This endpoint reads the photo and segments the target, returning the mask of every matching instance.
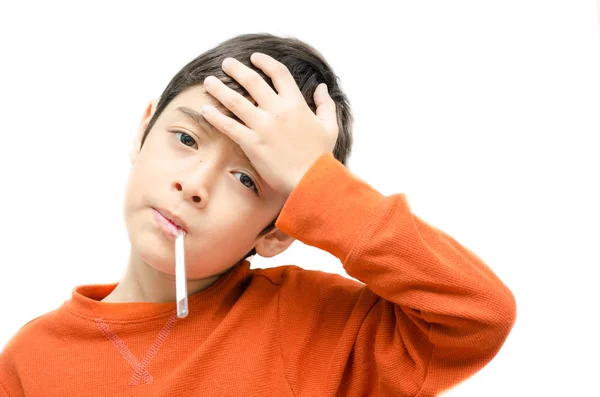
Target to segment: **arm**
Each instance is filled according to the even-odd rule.
[[[14,368],[12,361],[9,356],[12,352],[11,344],[12,340],[0,351],[0,397],[9,397],[17,395],[23,395],[22,390],[16,388],[19,383],[19,379]],[[12,385],[11,389],[13,394],[9,394],[8,389],[9,391],[9,384]],[[11,352],[9,353],[8,348]]]
[[[306,311],[290,299],[281,298],[282,328],[315,333],[311,345],[328,329],[327,342],[336,348],[330,352],[336,360],[346,360],[346,369],[352,376],[334,381],[358,390],[376,382],[379,391],[389,391],[386,395],[433,396],[467,379],[487,364],[498,352],[513,326],[516,314],[515,300],[511,292],[480,258],[442,231],[428,224],[412,213],[405,195],[399,194],[385,197],[357,178],[329,154],[319,158],[290,196],[275,226],[305,243],[325,250],[339,258],[348,274],[364,283],[361,287],[348,286],[336,289],[303,287],[304,294],[321,294]],[[306,346],[293,353],[298,344],[283,335],[283,355],[288,358],[287,365],[299,364],[298,369],[311,367],[296,353],[302,351],[306,357]],[[312,327],[306,316],[309,310],[316,312],[323,322],[341,321],[344,327],[327,324]],[[288,368],[293,379],[294,368]],[[320,346],[320,351],[326,351],[326,346]]]
[[[1,383],[0,384],[0,397],[9,397],[9,395],[8,393]]]

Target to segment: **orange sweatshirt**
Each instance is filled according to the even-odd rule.
[[[174,303],[117,303],[99,302],[118,285],[89,285],[74,287],[71,298],[58,308],[25,324],[0,353],[0,395],[13,397],[120,396],[432,396],[467,379],[487,364],[499,351],[517,319],[514,295],[480,258],[448,235],[412,214],[405,194],[385,196],[352,174],[330,154],[323,155],[314,163],[287,201],[275,226],[301,241],[327,251],[339,258],[348,274],[361,282],[319,271],[309,271],[293,265],[267,269],[250,269],[248,260],[238,264],[207,289],[189,297],[189,317],[178,319]]]

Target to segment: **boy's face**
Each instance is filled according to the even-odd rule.
[[[262,257],[270,257],[286,249],[294,240],[277,229],[259,238],[259,233],[276,217],[285,202],[285,197],[269,188],[249,164],[239,146],[224,134],[197,120],[202,105],[208,103],[218,105],[213,98],[207,95],[201,86],[194,86],[184,91],[171,101],[158,118],[145,140],[142,150],[138,154],[139,143],[154,111],[156,103],[152,102],[146,110],[130,158],[133,165],[126,188],[124,204],[124,217],[132,249],[145,262],[160,272],[174,275],[175,239],[164,233],[156,219],[155,210],[166,210],[182,219],[186,223],[185,256],[188,279],[199,279],[222,273],[235,264],[254,248]]]

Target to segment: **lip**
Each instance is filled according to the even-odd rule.
[[[163,217],[173,224],[185,234],[189,233],[188,232],[188,228],[187,225],[183,219],[167,210],[162,208],[153,208],[153,210],[157,212]]]

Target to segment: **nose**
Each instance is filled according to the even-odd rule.
[[[197,206],[205,207],[208,203],[209,199],[209,187],[213,185],[217,170],[213,167],[207,166],[207,163],[199,162],[193,170],[188,169],[184,171],[182,176],[173,181],[172,187],[183,194],[184,198],[192,200]]]

